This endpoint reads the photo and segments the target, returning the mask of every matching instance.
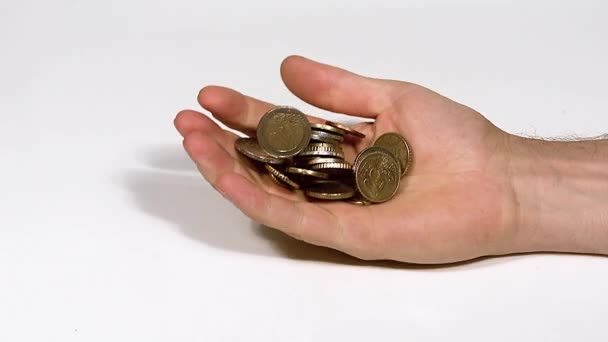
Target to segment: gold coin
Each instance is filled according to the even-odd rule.
[[[388,152],[388,150],[387,150],[382,147],[376,146],[372,146],[363,150],[357,155],[353,164],[353,168],[356,169],[358,164],[362,157],[363,157],[367,154],[379,151],[383,151]]]
[[[314,150],[310,151],[306,151],[301,153],[300,156],[303,157],[327,157],[344,158],[344,153],[340,151],[324,150]]]
[[[330,144],[326,143],[310,143],[299,155],[299,157],[327,157],[344,158],[344,153],[342,149],[339,145]]]
[[[326,200],[338,200],[347,199],[351,197],[355,194],[355,190],[351,186],[335,181],[319,181],[312,184],[305,190],[305,194],[309,197]]]
[[[318,130],[335,134],[343,136],[344,136],[348,133],[345,130],[332,126],[326,124],[312,123],[311,124],[311,128],[314,130]]]
[[[269,174],[269,175],[272,181],[276,184],[282,187],[289,188],[287,189],[293,190],[293,188],[284,182],[278,179],[274,174],[270,173]]]
[[[374,146],[381,147],[386,149],[393,154],[393,155],[399,162],[401,170],[401,176],[403,176],[407,171],[412,162],[412,154],[408,144],[404,137],[399,134],[395,133],[386,133],[382,135],[375,141]]]
[[[307,146],[305,150],[309,150],[316,149],[314,150],[329,149],[340,149],[341,151],[341,146],[330,143],[324,143],[320,142],[318,143],[311,143]]]
[[[349,203],[358,205],[363,206],[371,205],[372,203],[364,198],[357,192],[353,197],[347,200],[348,204]]]
[[[235,149],[242,154],[247,157],[256,161],[269,164],[281,164],[285,161],[280,158],[276,158],[270,155],[263,150],[256,139],[252,138],[240,138],[235,141]]]
[[[292,163],[290,166],[301,167],[299,168],[310,169],[311,165],[327,162],[341,162],[346,161],[342,158],[336,157],[326,157],[320,156],[322,157],[306,156],[295,156]]]
[[[269,155],[279,158],[287,158],[298,154],[308,146],[310,139],[311,129],[310,124],[305,115],[297,109],[289,107],[276,107],[263,115],[257,127],[256,133],[259,144]]]
[[[313,170],[320,170],[328,172],[337,172],[352,171],[352,165],[347,162],[344,161],[340,162],[336,162],[320,163],[312,165],[309,167]]]
[[[373,203],[379,203],[387,201],[395,195],[399,187],[401,173],[399,163],[390,153],[384,149],[379,149],[374,151],[366,153],[360,157],[355,169],[355,179],[357,188],[359,192],[364,198]]]
[[[328,179],[330,175],[324,172],[323,172],[295,167],[288,167],[286,170],[287,173],[290,173],[302,176],[308,176],[316,178],[324,179]]]
[[[333,127],[341,129],[345,131],[349,134],[353,135],[360,138],[365,138],[365,134],[362,133],[347,126],[343,125],[342,124],[330,121],[326,121],[325,124]]]
[[[308,160],[305,162],[309,165],[311,165],[323,163],[327,163],[344,162],[344,159],[339,158],[327,157],[316,157]]]
[[[298,189],[301,187],[300,186],[285,175],[276,169],[272,166],[266,163],[265,167],[270,173],[270,174],[275,176],[278,179],[290,187],[294,189]]]
[[[336,134],[313,130],[311,133],[311,139],[312,141],[316,141],[333,144],[338,144],[344,141],[344,136],[338,135]]]

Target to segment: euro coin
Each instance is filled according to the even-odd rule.
[[[309,167],[313,170],[317,170],[326,172],[331,173],[341,173],[339,174],[347,173],[352,171],[352,166],[350,163],[342,161],[343,162],[337,162],[321,163],[312,165]]]
[[[354,204],[362,206],[366,206],[372,204],[372,203],[364,198],[357,192],[355,195],[347,200],[348,203]]]
[[[362,157],[363,157],[367,154],[374,153],[372,152],[382,151],[390,153],[390,152],[382,147],[375,146],[371,146],[363,150],[357,155],[353,164],[353,168],[356,169],[357,166]]]
[[[235,149],[242,154],[247,157],[254,160],[262,163],[273,164],[282,164],[284,161],[284,159],[274,157],[265,152],[261,147],[256,139],[252,138],[240,138],[235,141]]]
[[[320,181],[312,184],[305,190],[305,195],[312,198],[327,200],[340,200],[347,199],[351,197],[355,194],[355,190],[350,186],[340,182],[334,181]]]
[[[326,132],[339,135],[344,137],[347,133],[345,130],[332,126],[326,124],[312,123],[311,124],[311,128],[314,132],[314,130]]]
[[[284,174],[272,166],[266,163],[265,167],[269,172],[272,176],[276,177],[276,178],[290,187],[294,189],[299,189],[300,187],[299,185]]]
[[[311,133],[311,140],[314,141],[328,143],[335,144],[339,144],[344,141],[344,136],[339,135],[331,133],[329,133],[321,131],[317,131],[313,130]]]
[[[340,158],[324,157],[313,157],[315,158],[308,159],[306,162],[307,165],[313,165],[323,163],[329,163],[342,162],[345,160]]]
[[[397,133],[390,132],[382,135],[375,141],[374,146],[380,147],[384,148],[390,152],[399,162],[401,170],[401,176],[405,175],[410,166],[412,162],[412,154],[408,144],[404,137]]]
[[[347,133],[360,138],[365,138],[365,134],[362,133],[345,125],[331,121],[326,121],[325,124],[333,127],[341,129],[347,132]]]
[[[324,172],[306,169],[295,167],[289,167],[285,170],[288,174],[289,173],[301,176],[305,176],[322,179],[327,179],[329,178],[329,174]]]
[[[258,141],[261,147],[270,155],[277,158],[288,158],[296,155],[306,148],[309,144],[311,131],[310,123],[304,114],[295,108],[287,107],[276,107],[263,115],[257,127],[256,133]]]
[[[298,155],[301,157],[327,157],[344,158],[344,153],[342,149],[339,145],[330,144],[326,143],[311,143]]]
[[[366,153],[359,159],[355,169],[355,180],[357,189],[362,196],[367,200],[374,203],[382,203],[392,198],[396,193],[399,187],[401,173],[399,163],[386,149],[379,149]]]

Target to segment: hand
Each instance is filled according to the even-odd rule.
[[[510,136],[493,125],[477,112],[418,85],[403,82],[368,78],[299,57],[288,57],[281,66],[281,75],[286,85],[296,96],[317,107],[333,112],[375,119],[375,123],[361,123],[354,127],[367,137],[344,146],[347,160],[352,161],[357,153],[372,144],[379,135],[388,132],[397,132],[406,137],[414,153],[414,163],[402,181],[399,191],[392,200],[379,205],[359,206],[341,202],[310,202],[299,192],[290,192],[275,185],[267,175],[260,174],[245,164],[233,147],[238,135],[222,129],[212,120],[199,112],[188,110],[180,112],[175,119],[175,126],[184,138],[183,145],[202,174],[220,193],[253,220],[310,243],[333,248],[363,259],[388,259],[418,263],[447,263],[489,255],[510,253],[521,250],[515,244],[517,232],[517,206],[508,170]],[[222,87],[210,86],[201,90],[198,97],[199,104],[227,126],[254,137],[259,118],[273,105]]]

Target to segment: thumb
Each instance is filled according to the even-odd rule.
[[[281,76],[288,89],[295,95],[304,101],[314,106],[333,112],[369,118],[374,118],[391,106],[394,86],[391,81],[369,78],[332,66],[320,63],[298,56],[290,56],[285,59],[281,66]]]

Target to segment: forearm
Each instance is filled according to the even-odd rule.
[[[558,142],[512,137],[509,159],[509,170],[516,200],[515,224],[517,229],[515,248],[522,252],[531,251],[552,251],[586,253],[608,254],[608,140],[596,140],[572,142]]]

